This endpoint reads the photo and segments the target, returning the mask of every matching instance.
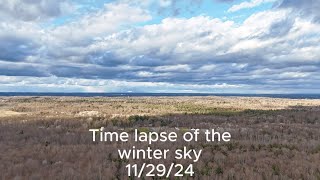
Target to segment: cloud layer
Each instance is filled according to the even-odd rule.
[[[43,26],[43,19],[57,18],[73,6],[63,1],[30,0],[21,2],[17,0],[3,3],[0,7],[1,13],[6,16],[0,24],[0,91],[26,90],[31,91],[73,91],[114,92],[118,91],[153,92],[230,92],[257,93],[316,93],[320,88],[320,33],[319,14],[316,10],[320,3],[314,0],[306,1],[277,1],[272,9],[260,11],[251,15],[242,22],[234,21],[230,19],[216,18],[201,14],[190,18],[176,17],[166,17],[158,23],[147,23],[154,18],[148,8],[153,2],[149,2],[134,4],[124,1],[107,3],[97,11],[89,12],[71,21],[56,26],[48,27]],[[245,8],[251,8],[264,1],[253,1],[236,5],[230,5],[229,10],[235,11]],[[161,7],[174,6],[175,1],[158,1]]]

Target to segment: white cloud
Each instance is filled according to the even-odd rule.
[[[138,72],[138,76],[141,77],[150,77],[154,76],[154,74],[150,72],[143,71],[139,71],[141,72]]]
[[[213,64],[209,65],[204,65],[199,68],[199,71],[205,72],[212,71],[216,68],[217,68],[217,66]]]
[[[81,43],[81,41],[92,40],[109,35],[122,29],[126,28],[130,28],[131,25],[135,23],[147,21],[151,19],[151,17],[148,12],[140,8],[136,7],[129,6],[128,4],[114,3],[110,3],[105,5],[103,9],[95,13],[91,13],[83,17],[76,22],[72,22],[58,27],[52,31],[52,35],[56,38],[67,41],[75,41]]]
[[[245,88],[245,86],[222,83],[222,84],[207,85],[183,84],[178,84],[159,82],[134,82],[126,81],[110,80],[100,79],[92,80],[77,78],[78,79],[72,78],[46,77],[39,78],[27,77],[14,77],[0,76],[0,91],[4,91],[8,88],[16,87],[16,91],[24,91],[27,89],[33,89],[33,92],[53,92],[57,90],[61,89],[65,92],[75,92],[72,90],[76,90],[82,92],[129,92],[127,91],[136,92],[177,92],[185,92],[186,89],[190,89],[194,92],[214,92],[218,89]]]
[[[162,7],[167,7],[172,5],[172,0],[159,0],[159,5]]]
[[[279,77],[284,78],[304,78],[310,76],[310,73],[294,72],[283,72],[285,73],[281,73],[279,76]]]
[[[192,69],[188,66],[190,65],[186,65],[180,64],[179,65],[165,66],[159,66],[154,69],[156,71],[174,72],[187,72],[191,70]]]
[[[247,61],[250,65],[251,56],[274,61],[276,57],[289,57],[286,61],[299,61],[303,62],[307,60],[317,61],[316,58],[319,57],[317,51],[319,46],[309,43],[319,41],[319,25],[310,23],[309,21],[296,17],[288,18],[290,11],[284,10],[266,11],[255,14],[251,16],[241,25],[236,25],[232,22],[200,16],[187,19],[170,18],[163,20],[161,24],[144,26],[144,27],[118,33],[107,37],[91,46],[92,50],[98,51],[111,50],[122,59],[131,59],[130,63],[134,64],[143,61],[146,66],[148,63],[159,64],[155,70],[164,70],[171,71],[166,66],[173,65],[180,69],[184,69],[186,72],[191,70],[186,68],[186,65],[203,62],[228,62]],[[301,24],[310,24],[311,29],[303,29]],[[291,59],[290,54],[298,55],[295,59]],[[185,67],[179,67],[182,63]],[[289,25],[287,27],[280,25]],[[265,20],[261,21],[262,17]]]
[[[253,8],[261,5],[265,3],[275,2],[277,0],[253,0],[249,1],[246,1],[236,5],[233,5],[230,9],[229,7],[228,12],[234,12],[244,9]]]

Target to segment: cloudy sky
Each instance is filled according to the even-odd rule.
[[[244,93],[320,93],[320,0],[124,0],[11,0],[0,0],[0,92],[169,92]]]

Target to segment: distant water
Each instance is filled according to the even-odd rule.
[[[165,96],[227,96],[252,97],[266,97],[279,98],[300,99],[320,99],[320,94],[225,94],[219,93],[221,94],[215,93],[38,93],[30,92],[32,93],[26,92],[0,92],[0,96],[66,96],[87,97],[128,97],[153,96],[158,97]]]

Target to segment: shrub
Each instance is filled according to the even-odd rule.
[[[223,174],[223,170],[221,166],[218,166],[215,170],[215,174],[218,175],[219,175]]]
[[[272,173],[275,175],[280,175],[280,168],[276,165],[272,165]]]

